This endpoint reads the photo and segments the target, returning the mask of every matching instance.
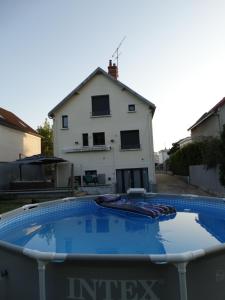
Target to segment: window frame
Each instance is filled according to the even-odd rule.
[[[89,145],[89,137],[88,133],[83,133],[82,136],[82,143],[83,147],[88,147]]]
[[[61,118],[61,123],[62,129],[68,129],[69,127],[69,122],[68,115],[62,115]]]
[[[96,95],[91,97],[91,116],[93,117],[110,116],[110,102],[109,95],[107,94],[103,95]],[[97,109],[93,107],[96,105],[97,107],[97,103],[93,103],[96,101],[101,99],[99,98],[104,98],[107,97],[107,109],[103,110],[104,109],[100,110],[95,110]],[[99,103],[98,104],[99,106]]]
[[[105,132],[94,132],[92,133],[93,139],[93,146],[105,146]],[[103,134],[104,139],[104,143],[96,143],[96,136],[101,134],[102,134]]]
[[[136,105],[134,104],[128,104],[128,112],[129,112],[133,113],[136,112]],[[134,110],[133,110],[129,108],[134,107]]]
[[[137,150],[141,148],[140,141],[140,134],[139,130],[122,130],[124,131],[120,131],[120,138],[121,146],[121,150],[131,150],[129,149]],[[128,137],[124,135],[127,133],[129,133],[129,134],[133,133],[137,133],[138,135],[136,137],[138,141],[138,143],[134,144],[126,144],[124,143]]]

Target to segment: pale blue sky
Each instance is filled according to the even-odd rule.
[[[127,36],[121,48],[121,54],[119,64],[119,79],[124,83],[154,103],[157,107],[153,122],[153,129],[155,145],[155,150],[159,150],[188,135],[187,129],[205,112],[225,96],[225,0],[138,0],[117,0],[113,1],[101,0],[0,0],[0,106],[13,112],[34,128],[43,123],[47,113],[98,66],[106,70],[110,58],[123,36]]]

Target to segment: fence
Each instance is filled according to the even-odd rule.
[[[191,165],[193,166],[189,166],[190,184],[197,186],[206,191],[211,192],[215,194],[220,196],[224,196],[225,194],[225,187],[222,186],[219,180],[219,167],[207,169],[208,168],[204,165]]]

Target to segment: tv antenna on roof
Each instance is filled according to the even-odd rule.
[[[121,41],[112,55],[112,58],[116,60],[117,67],[118,67],[119,57],[121,55],[121,51],[119,54],[119,49],[126,38],[126,37],[125,35]]]

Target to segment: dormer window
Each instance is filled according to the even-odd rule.
[[[136,111],[135,104],[129,104],[128,107],[128,112],[135,112]]]
[[[110,115],[109,95],[101,95],[97,96],[92,96],[92,116],[103,116]]]
[[[68,129],[68,115],[63,115],[62,118],[62,128],[64,129]]]

